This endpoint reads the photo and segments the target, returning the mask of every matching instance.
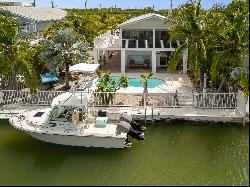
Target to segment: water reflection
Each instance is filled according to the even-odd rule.
[[[247,185],[249,181],[248,177],[249,171],[248,163],[249,159],[248,153],[249,143],[248,144],[249,135],[248,128],[243,128],[236,125],[201,124],[199,125],[188,122],[181,121],[167,122],[163,124],[148,124],[145,134],[146,140],[142,142],[138,142],[134,139],[132,148],[123,150],[115,149],[93,148],[75,147],[56,145],[39,141],[29,136],[22,132],[16,130],[4,121],[0,121],[0,174],[0,184],[5,185],[34,185],[38,184],[45,185]]]

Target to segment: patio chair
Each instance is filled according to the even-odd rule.
[[[80,79],[78,75],[76,75],[70,74],[69,77],[70,82],[71,81],[75,81]]]
[[[145,68],[143,69],[148,69],[149,67],[149,63],[150,65],[149,59],[145,59],[144,62],[143,67]]]
[[[132,59],[131,59],[128,64],[129,68],[136,68],[136,64],[134,60]]]

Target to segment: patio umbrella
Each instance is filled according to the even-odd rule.
[[[92,64],[82,63],[78,63],[80,64],[76,64],[72,66],[69,68],[69,72],[82,73],[95,73],[95,72],[98,68],[101,65],[99,64]]]

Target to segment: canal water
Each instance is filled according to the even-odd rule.
[[[0,121],[0,185],[249,185],[249,128],[230,124],[225,125],[221,124],[194,124],[190,122],[168,122],[164,124],[159,124],[147,125],[147,130],[145,133],[146,140],[142,142],[138,142],[133,139],[133,147],[121,150],[94,148],[81,148],[60,146],[42,142],[34,139],[22,132],[16,130],[9,125],[7,121]]]

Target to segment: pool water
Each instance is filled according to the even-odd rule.
[[[166,83],[165,82],[165,81],[160,79],[154,78],[152,78],[148,80],[148,88],[154,88],[159,86]],[[129,86],[136,87],[144,87],[143,83],[139,82],[142,80],[139,78],[129,78]],[[113,76],[113,77],[117,84],[119,82],[120,78],[119,76]]]

